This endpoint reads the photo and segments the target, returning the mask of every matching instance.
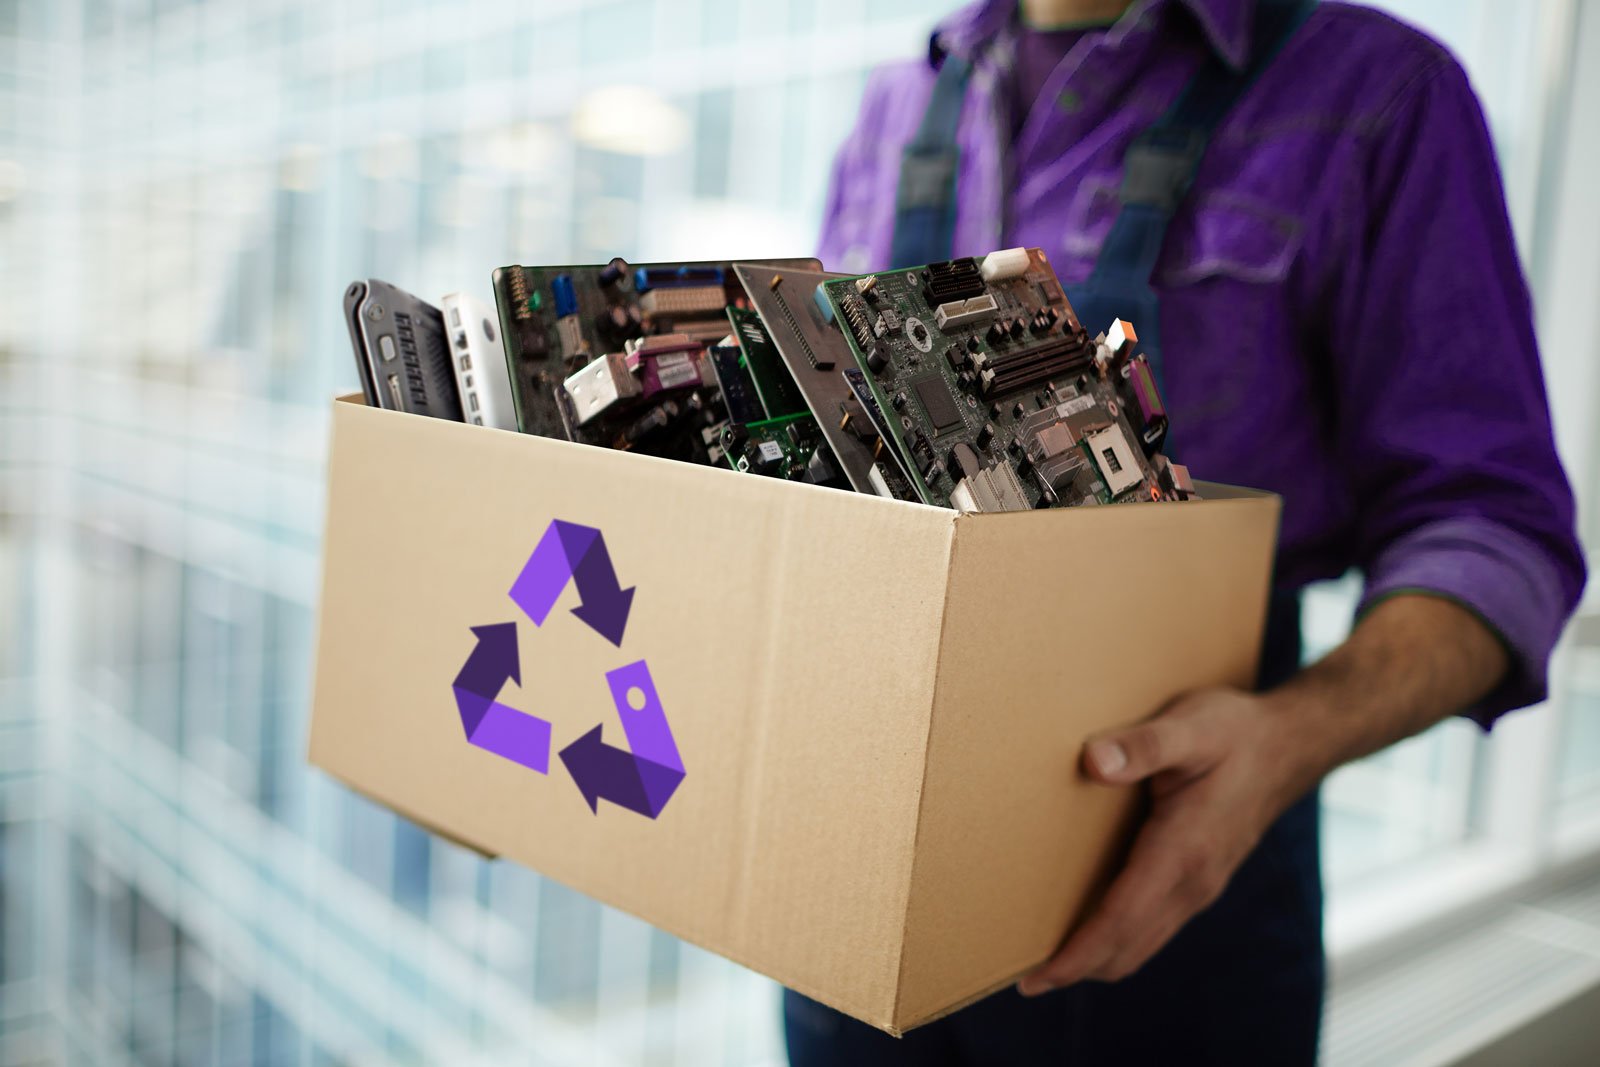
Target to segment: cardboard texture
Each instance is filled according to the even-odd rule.
[[[972,515],[365,407],[355,396],[335,404],[310,760],[353,787],[464,846],[523,864],[885,1030],[898,1034],[998,988],[1048,956],[1114,864],[1139,801],[1136,791],[1091,786],[1078,773],[1080,744],[1093,732],[1141,718],[1184,689],[1253,677],[1280,504],[1272,495],[1205,485],[1201,502]],[[644,659],[684,773],[654,817],[600,798],[592,811],[560,752],[600,724],[602,741],[621,750],[645,735],[622,721],[605,674]],[[507,595],[554,519],[600,530],[620,587],[635,589],[619,647],[576,615],[583,568],[539,626]],[[469,742],[451,687],[479,640],[471,628],[515,622],[521,685],[507,682],[498,700],[550,723],[548,774]]]

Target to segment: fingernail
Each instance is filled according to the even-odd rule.
[[[1098,772],[1104,776],[1115,775],[1127,765],[1127,756],[1122,746],[1114,741],[1095,741],[1090,744],[1089,749],[1090,758]]]
[[[1017,990],[1021,996],[1035,996],[1049,991],[1053,987],[1047,982],[1040,979],[1025,979],[1017,982]]]

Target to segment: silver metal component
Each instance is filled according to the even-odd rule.
[[[611,353],[598,358],[567,378],[564,387],[572,401],[579,426],[586,423],[624,398],[638,397],[642,392],[641,384],[628,369],[626,358],[620,353]]]
[[[1030,511],[1031,506],[1010,463],[1000,463],[963,478],[950,493],[950,505],[958,510],[970,512]]]
[[[1085,435],[1084,441],[1088,446],[1099,473],[1111,494],[1115,496],[1140,483],[1143,479],[1143,473],[1136,454],[1119,425],[1114,424],[1101,430]]]

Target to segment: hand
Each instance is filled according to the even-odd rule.
[[[1018,992],[1031,996],[1088,979],[1114,981],[1133,973],[1167,943],[1187,921],[1214,901],[1273,820],[1315,781],[1296,731],[1283,728],[1292,718],[1269,697],[1225,688],[1188,693],[1145,723],[1091,740],[1084,748],[1084,769],[1095,780],[1120,787],[1148,779],[1152,805],[1125,864],[1092,914],[1073,932],[1053,958],[1018,981]]]

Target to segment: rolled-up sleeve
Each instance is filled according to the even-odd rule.
[[[1402,90],[1385,115],[1366,178],[1364,224],[1349,240],[1349,261],[1340,269],[1330,331],[1337,445],[1357,512],[1358,554],[1367,581],[1360,612],[1399,592],[1422,592],[1448,598],[1471,610],[1499,636],[1513,663],[1501,686],[1466,713],[1486,727],[1503,712],[1545,699],[1549,656],[1586,580],[1583,555],[1576,537],[1573,496],[1555,449],[1527,288],[1517,258],[1492,145],[1479,105],[1459,64],[1441,54],[1438,62]]]

